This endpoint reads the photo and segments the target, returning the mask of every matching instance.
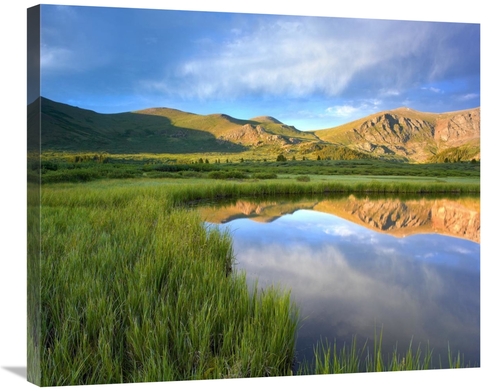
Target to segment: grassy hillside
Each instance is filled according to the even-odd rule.
[[[102,114],[42,98],[28,107],[28,128],[32,136],[38,130],[37,119],[41,118],[41,136],[42,151],[123,154],[167,154],[186,155],[201,154],[204,159],[210,154],[218,159],[229,154],[235,159],[267,159],[283,153],[288,159],[330,159],[334,160],[377,159],[405,162],[429,162],[455,161],[458,148],[461,161],[480,158],[479,143],[479,109],[440,114],[424,113],[405,108],[379,113],[334,128],[303,132],[270,116],[261,116],[246,120],[234,118],[225,114],[200,115],[169,108],[153,108],[132,112],[113,114]]]
[[[140,153],[147,152],[156,153],[219,152],[242,152],[246,147],[217,139],[212,133],[194,128],[178,125],[173,121],[181,121],[187,122],[199,116],[170,109],[162,109],[164,114],[168,113],[172,119],[165,115],[150,115],[146,113],[132,112],[113,114],[101,114],[91,111],[55,102],[42,98],[41,106],[42,136],[42,149],[88,152],[103,151],[111,153]]]
[[[478,161],[480,158],[480,150],[479,139],[475,142],[469,143],[458,147],[454,147],[448,148],[436,154],[429,159],[429,162],[434,163],[445,163],[452,162],[450,163],[465,161]]]
[[[215,152],[222,153],[235,153],[247,151],[250,145],[258,146],[277,145],[300,142],[304,140],[313,141],[317,139],[313,134],[305,133],[269,117],[262,117],[249,120],[240,120],[224,114],[199,115],[168,108],[153,108],[139,111],[114,114],[102,114],[41,98],[42,150],[93,152],[104,151],[111,153],[207,153]],[[36,104],[32,104],[29,113],[36,112]],[[36,118],[32,114],[30,118]]]

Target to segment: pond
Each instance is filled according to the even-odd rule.
[[[331,199],[263,200],[239,200],[228,204],[200,206],[199,210],[207,223],[229,229],[233,238],[237,269],[244,270],[250,285],[257,281],[259,287],[278,285],[291,291],[292,298],[299,305],[301,320],[296,343],[298,361],[312,360],[314,346],[321,340],[336,341],[337,346],[349,345],[355,335],[359,348],[366,342],[372,351],[375,332],[383,334],[383,352],[385,357],[395,349],[402,355],[411,343],[414,350],[420,345],[423,351],[431,347],[434,367],[447,367],[448,348],[455,357],[458,352],[470,366],[480,366],[480,217],[479,198],[409,199],[383,199],[353,196]]]

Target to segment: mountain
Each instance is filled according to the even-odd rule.
[[[394,110],[381,112],[357,120],[341,126],[312,132],[320,139],[325,142],[343,146],[375,156],[392,157],[410,161],[439,161],[441,156],[443,161],[447,158],[453,160],[468,160],[480,158],[480,108],[439,114],[419,112],[408,108],[399,108]]]
[[[311,131],[301,131],[270,116],[260,116],[247,120],[234,118],[225,114],[200,115],[169,108],[155,108],[115,114],[104,114],[41,98],[28,107],[29,123],[41,117],[41,142],[43,150],[88,152],[129,153],[196,153],[205,152],[230,153],[259,150],[263,153],[287,153],[325,159],[361,159],[380,158],[413,162],[471,160],[480,158],[480,108],[443,114],[424,113],[405,108],[382,112],[333,128]],[[28,125],[29,129],[37,129],[37,125]]]
[[[199,116],[172,109],[152,109],[139,112],[130,112],[114,114],[102,114],[49,100],[41,97],[41,116],[42,138],[41,142],[43,150],[90,152],[103,151],[111,153],[170,153],[207,152],[239,152],[245,150],[243,146],[217,139],[215,135],[203,130],[175,125],[175,121],[182,119],[187,122]]]
[[[231,202],[224,205],[219,204],[213,205],[201,205],[196,208],[205,221],[213,223],[226,223],[236,219],[247,218],[260,223],[269,223],[277,219],[283,215],[291,214],[300,209],[312,209],[318,203],[312,200],[294,201],[262,201],[256,202],[249,200],[239,200],[233,203]]]
[[[246,218],[263,223],[269,223],[286,214],[291,214],[300,209],[312,210],[337,216],[341,218],[379,233],[389,234],[399,238],[417,234],[431,234],[436,233],[465,239],[480,243],[480,200],[476,198],[463,198],[459,200],[445,199],[402,200],[398,199],[371,199],[352,195],[347,198],[321,200],[283,201],[246,201],[242,200],[222,206],[212,205],[199,206],[197,209],[206,221],[214,223],[226,223],[235,219]]]
[[[91,111],[41,98],[41,102],[35,102],[32,107],[40,103],[42,131],[42,149],[49,150],[89,152],[104,151],[111,153],[152,153],[241,152],[260,145],[275,145],[279,147],[296,144],[305,141],[316,141],[317,137],[310,133],[305,133],[269,117],[263,117],[250,120],[239,120],[224,114],[199,115],[168,108],[152,108],[138,111],[114,114],[101,114]]]
[[[378,232],[390,234],[397,237],[402,237],[416,234],[437,233],[466,239],[480,243],[480,199],[474,198],[457,200],[449,199],[431,199],[413,200],[385,199],[375,200],[362,197],[351,196],[339,201],[328,200],[322,201],[315,205],[314,210],[335,215]]]

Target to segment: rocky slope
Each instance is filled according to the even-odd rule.
[[[479,139],[480,133],[480,108],[462,112],[458,112],[452,115],[446,116],[438,116],[434,128],[434,138],[437,143],[442,143],[451,146],[456,146],[468,141],[473,141]]]
[[[387,233],[399,237],[421,233],[436,233],[463,238],[480,243],[480,204],[479,199],[450,200],[446,199],[434,200],[412,200],[404,201],[396,199],[371,200],[367,198],[358,198],[352,195],[345,201],[322,201],[313,208],[319,211],[330,213],[379,232]]]
[[[430,159],[437,154],[450,149],[463,146],[478,147],[480,136],[480,108],[441,114],[423,113],[407,108],[401,108],[395,110],[379,113],[338,127],[314,132],[320,139],[327,142],[336,143],[377,156],[396,157],[404,160],[422,162]],[[480,155],[474,151],[473,157],[479,159]]]
[[[247,120],[239,119],[223,114],[200,115],[169,108],[153,108],[132,112],[113,114],[102,114],[42,98],[28,110],[30,121],[41,117],[42,133],[42,146],[43,150],[86,151],[92,152],[103,151],[111,153],[180,153],[211,152],[230,153],[271,146],[275,153],[290,153],[307,155],[311,158],[338,158],[339,154],[353,158],[380,158],[418,162],[433,161],[476,160],[480,159],[480,108],[444,114],[424,113],[405,108],[378,113],[335,128],[304,132],[268,116],[257,117]],[[41,107],[40,117],[32,114]],[[36,123],[28,129],[39,129]]]

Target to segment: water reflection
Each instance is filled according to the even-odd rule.
[[[433,199],[372,198],[352,196],[347,197],[322,199],[240,200],[224,204],[199,206],[199,210],[208,222],[225,223],[240,218],[249,218],[255,221],[264,222],[270,222],[281,216],[301,209],[314,210],[332,214],[379,232],[385,232],[400,237],[420,233],[437,233],[465,238],[480,243],[480,201],[478,197]]]
[[[306,200],[295,206],[276,203],[260,208],[261,212],[273,209],[281,213],[268,213],[266,218],[255,216],[251,219],[231,219],[220,226],[229,228],[233,236],[238,269],[245,270],[250,284],[257,280],[260,287],[277,284],[290,289],[293,297],[300,307],[302,321],[297,342],[298,358],[311,358],[312,347],[322,336],[340,344],[350,341],[354,334],[360,343],[373,338],[375,327],[379,330],[382,325],[385,350],[390,353],[397,344],[399,352],[403,352],[412,339],[414,348],[420,343],[424,348],[429,344],[434,350],[434,364],[438,366],[438,357],[442,357],[445,367],[449,342],[453,352],[459,351],[475,366],[479,365],[479,235],[472,233],[475,221],[479,229],[479,209],[471,200],[466,207],[458,201],[428,200],[401,201],[385,200],[367,201],[364,205],[354,197],[341,200],[310,201],[310,207],[306,208]],[[465,233],[466,240],[450,236],[450,229]],[[446,227],[446,236],[434,233],[442,226]],[[344,212],[342,216],[331,214],[333,210]],[[383,210],[380,205],[389,205],[393,208]],[[354,222],[362,220],[361,215],[366,218],[362,225]],[[383,221],[392,221],[392,224],[377,224]],[[447,215],[447,219],[435,217]],[[410,213],[402,213],[406,208]]]

